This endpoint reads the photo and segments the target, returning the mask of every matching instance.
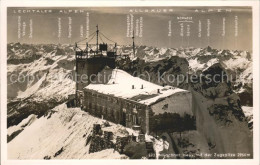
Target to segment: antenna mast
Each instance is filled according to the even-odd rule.
[[[96,26],[97,28],[97,32],[96,30],[97,35],[97,39],[96,48],[96,54],[98,54],[98,36],[99,32],[98,25]]]
[[[135,57],[135,46],[134,37],[135,39],[134,34],[134,29],[133,32],[133,37],[132,35],[133,43],[133,54]]]

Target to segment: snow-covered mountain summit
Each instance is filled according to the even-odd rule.
[[[209,144],[213,151],[220,152],[232,151],[227,148],[235,148],[237,142],[241,142],[236,149],[245,148],[245,151],[249,151],[251,146],[250,137],[251,139],[250,131],[245,120],[250,120],[250,127],[252,130],[252,108],[243,108],[246,113],[242,112],[241,105],[246,106],[252,106],[252,85],[253,81],[252,70],[252,56],[250,52],[244,51],[218,50],[210,47],[202,48],[158,48],[146,46],[136,46],[136,57],[129,62],[123,64],[121,68],[131,74],[135,73],[139,74],[145,71],[150,74],[150,81],[155,83],[158,73],[175,74],[173,75],[184,74],[212,73],[213,70],[223,71],[234,76],[235,81],[230,84],[224,83],[210,84],[200,83],[192,84],[186,83],[178,84],[168,84],[170,85],[192,91],[196,104],[195,108],[197,116],[200,116],[197,125],[199,131],[202,136],[207,139]],[[75,57],[72,45],[45,45],[43,44],[35,45],[15,43],[11,43],[7,45],[8,51],[7,71],[8,79],[8,124],[10,135],[17,131],[19,132],[10,143],[11,148],[18,144],[22,145],[21,140],[26,137],[25,131],[31,134],[34,128],[37,133],[37,127],[34,123],[41,125],[40,121],[45,122],[49,125],[55,119],[47,120],[44,114],[51,109],[58,106],[66,101],[69,94],[75,93],[74,69],[75,63]],[[13,152],[11,157],[18,157],[20,153],[22,157],[27,157],[31,154],[28,148],[24,145],[24,150]],[[131,54],[132,50],[131,46],[118,46],[118,52],[122,54]],[[41,158],[48,155],[43,151],[31,157]],[[64,152],[59,156],[65,158],[72,157],[71,153]],[[52,146],[54,150],[49,150],[54,154],[63,146]],[[67,113],[58,113],[53,116],[59,119]],[[215,128],[211,129],[201,121],[206,121]],[[27,120],[31,121],[28,128],[23,128]],[[77,143],[72,140],[68,143],[67,147]],[[74,121],[79,124],[79,129],[86,124]],[[46,144],[42,142],[39,147],[44,147]],[[65,139],[55,139],[59,142]],[[43,136],[49,135],[46,131]],[[33,139],[42,139],[38,136]],[[213,135],[219,137],[215,140]],[[78,155],[85,156],[83,152]],[[55,132],[51,136],[56,137]],[[118,158],[122,156],[114,154]],[[56,129],[57,124],[52,129]],[[223,139],[232,139],[228,140],[223,141]]]

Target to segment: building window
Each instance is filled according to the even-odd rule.
[[[131,114],[128,114],[128,121],[131,122],[132,121],[131,118]]]
[[[112,113],[110,108],[107,109],[107,114],[110,119],[112,117]]]
[[[133,113],[137,114],[135,113],[137,113],[137,109],[135,108],[133,108]]]
[[[138,125],[141,125],[141,117],[136,118],[138,119],[137,122]]]
[[[115,116],[113,108],[111,111],[111,120],[114,121],[115,121]]]
[[[136,119],[136,115],[131,116],[133,117],[133,124],[136,125],[137,123]]]
[[[102,106],[102,113],[104,116],[105,112],[105,108],[106,107]]]
[[[119,116],[119,112],[117,111],[115,111],[115,120],[117,123]]]
[[[126,119],[127,123],[129,119],[128,117],[128,114],[126,114]]]

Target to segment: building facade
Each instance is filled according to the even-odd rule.
[[[192,118],[193,117],[192,110],[192,97],[190,92],[185,90],[168,86],[164,87],[154,84],[138,78],[134,77],[123,71],[118,69],[112,69],[112,71],[106,71],[106,73],[112,73],[110,80],[105,83],[96,83],[90,84],[83,89],[83,96],[81,101],[83,109],[92,115],[131,128],[136,127],[140,127],[141,132],[149,134],[163,128],[175,128],[176,126],[171,126],[173,121],[181,120],[181,118],[188,115]],[[164,114],[166,114],[169,121],[165,123],[164,120]]]
[[[97,92],[97,91],[85,89],[84,92],[84,102],[83,100],[84,109],[92,115],[110,121],[114,123],[120,124],[127,127],[131,128],[134,126],[140,126],[143,133],[144,132],[149,132],[148,124],[149,120],[146,119],[148,118],[147,114],[149,106],[136,102],[135,101],[117,97]]]

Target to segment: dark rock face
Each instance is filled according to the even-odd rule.
[[[146,145],[145,142],[141,143],[133,142],[131,142],[124,147],[124,151],[125,155],[126,155],[131,159],[140,159],[147,156],[148,154],[146,149]]]
[[[128,142],[129,143],[131,139],[128,137],[117,137],[116,140],[115,146],[115,150],[119,152],[120,153],[124,153],[124,149],[127,144],[128,146]]]
[[[253,106],[253,93],[252,89],[251,89],[244,91],[240,93],[238,93],[239,98],[240,96],[240,101],[241,105],[252,106]]]
[[[111,148],[114,148],[115,145],[114,144],[111,140],[113,139],[113,133],[111,132],[104,131],[104,136],[102,131],[101,126],[100,124],[94,124],[93,126],[92,135],[87,136],[86,145],[90,144],[89,151],[89,153],[99,152],[100,151]]]
[[[216,100],[220,98],[225,98],[225,100],[221,103],[223,104],[214,104],[209,108],[212,116],[217,113],[221,119],[227,117],[226,111],[231,111],[234,116],[240,121],[244,121],[245,117],[241,108],[241,103],[240,99],[232,90],[231,84],[228,79],[226,75],[227,75],[225,71],[219,63],[213,65],[203,72],[203,75],[202,80],[200,83],[192,84],[191,85],[195,91],[199,92],[200,93],[205,97],[209,99]],[[206,76],[210,77],[214,77],[210,82],[205,78]],[[213,79],[216,77],[218,78]]]
[[[243,121],[245,118],[245,117],[242,111],[239,110],[232,107],[232,106],[223,105],[219,104],[221,105],[214,104],[208,108],[209,112],[210,115],[214,117],[217,121],[221,122],[221,125],[226,126],[230,126],[228,125],[232,123],[232,118],[230,118],[230,114],[234,115],[239,121]]]
[[[89,153],[91,153],[98,152],[103,150],[112,148],[113,149],[121,154],[124,154],[130,158],[133,159],[149,158],[149,154],[152,153],[155,155],[153,148],[153,143],[151,142],[145,142],[144,138],[138,142],[136,141],[136,137],[134,136],[122,136],[124,137],[117,136],[116,139],[114,136],[112,132],[104,131],[103,133],[102,129],[99,124],[94,124],[93,126],[92,135],[89,135],[86,140],[86,146],[90,145],[89,149]],[[115,144],[112,140],[115,138]],[[146,145],[149,143],[151,145]]]
[[[89,153],[99,152],[100,151],[111,148],[114,148],[114,144],[110,141],[106,140],[103,138],[99,136],[93,136],[92,139],[89,150]]]
[[[182,118],[179,114],[175,113],[166,113],[166,112],[163,114],[153,115],[150,120],[150,131],[154,133],[160,134],[166,132],[181,132],[189,130],[195,130],[196,128],[196,120],[194,116],[189,116],[191,115],[185,114]]]
[[[61,149],[57,151],[54,155],[54,157],[56,157],[62,153],[64,151],[63,146]]]
[[[181,58],[176,56],[174,56],[169,59],[164,59],[159,61],[153,62],[147,62],[147,63],[143,60],[138,58],[137,60],[128,63],[128,64],[119,65],[121,64],[120,62],[118,67],[121,69],[126,71],[134,76],[137,76],[148,81],[161,85],[170,85],[179,87],[183,87],[185,85],[185,81],[179,84],[178,85],[176,80],[173,85],[171,81],[171,79],[166,78],[170,75],[173,76],[177,79],[178,74],[179,75],[185,75],[184,80],[186,77],[189,69],[188,68],[188,62],[185,58]]]
[[[18,130],[13,133],[9,136],[8,134],[7,136],[7,143],[8,143],[12,140],[24,130],[22,129],[20,130]]]
[[[241,108],[241,104],[240,99],[237,94],[234,93],[232,89],[231,84],[226,77],[207,83],[206,79],[202,79],[202,82],[200,83],[191,84],[191,90],[193,94],[194,100],[194,112],[197,117],[197,126],[200,130],[203,135],[208,139],[208,143],[215,147],[211,149],[212,152],[223,153],[233,152],[234,153],[243,152],[252,154],[252,134],[249,129],[247,123],[245,116]],[[224,68],[219,64],[213,65],[203,72],[203,74],[212,76],[218,75],[225,74]],[[245,131],[242,134],[241,130]],[[208,126],[207,125],[211,125],[211,128]],[[203,123],[208,123],[206,125]]]
[[[64,100],[60,100],[52,99],[40,101],[36,101],[29,97],[29,98],[22,99],[11,101],[7,104],[8,113],[7,122],[7,127],[8,127],[19,124],[22,120],[26,118],[30,115],[32,114],[36,114],[38,117],[38,118],[42,116],[48,112],[48,110],[49,110],[66,101],[64,98]]]

